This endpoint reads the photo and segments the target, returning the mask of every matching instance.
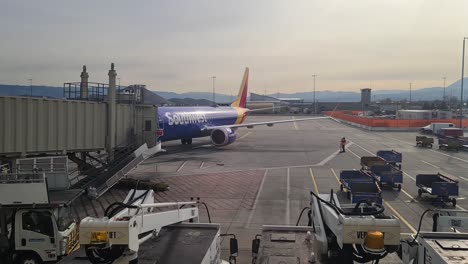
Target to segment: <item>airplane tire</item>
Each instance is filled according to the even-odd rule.
[[[184,145],[187,143],[185,139],[181,139],[181,144]]]
[[[192,139],[190,138],[191,139],[186,139],[186,144],[190,144],[188,145],[192,144]]]

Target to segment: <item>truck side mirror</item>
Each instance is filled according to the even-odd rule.
[[[230,238],[230,255],[232,256],[236,256],[237,258],[238,254],[238,242],[236,238]]]

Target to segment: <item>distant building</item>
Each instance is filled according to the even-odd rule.
[[[453,117],[451,111],[435,110],[398,110],[396,114],[396,118],[399,119],[450,119]]]
[[[259,102],[267,102],[271,103],[280,104],[284,108],[289,110],[289,112],[296,113],[314,113],[314,102],[304,102],[304,98],[277,98],[270,96],[262,95],[254,93],[250,93],[250,99],[248,103],[253,104]],[[365,88],[361,90],[361,102],[321,102],[317,99],[316,105],[317,114],[324,111],[343,110],[353,110],[370,111],[374,111],[375,107],[371,106],[371,88]]]

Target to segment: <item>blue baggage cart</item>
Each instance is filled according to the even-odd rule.
[[[422,196],[423,193],[427,193],[435,197],[433,204],[438,205],[445,206],[445,202],[451,202],[454,207],[456,206],[456,199],[451,197],[458,196],[459,188],[458,181],[452,179],[439,173],[435,174],[420,174],[416,175],[416,184],[418,188],[418,196]]]
[[[399,168],[401,170],[402,157],[402,153],[398,152],[394,150],[381,150],[377,152],[377,156],[380,157],[387,162],[387,163]]]
[[[364,200],[368,202],[369,203],[375,203],[382,204],[382,199],[381,190],[378,185],[375,181],[370,181],[366,182],[365,181],[361,182],[354,182],[351,186],[351,188],[348,193],[348,197],[351,201],[351,203],[357,203]]]
[[[401,192],[401,185],[403,181],[403,172],[392,165],[388,164],[383,164],[385,165],[373,165],[370,169],[371,174],[374,178],[379,184],[381,186],[385,185],[390,186],[393,188],[397,188],[399,192],[400,190]]]
[[[360,164],[362,168],[362,170],[368,170],[374,165],[382,164],[386,164],[387,162],[383,159],[381,157],[375,156],[362,156],[360,160]]]
[[[341,183],[340,187],[340,191],[342,191],[345,189],[350,190],[353,183],[360,182],[373,182],[374,180],[369,173],[366,172],[361,170],[342,170],[340,173],[340,183]]]
[[[340,172],[340,189],[342,192],[345,188],[347,191],[347,195],[348,199],[350,199],[352,203],[356,203],[362,200],[365,200],[371,203],[373,202],[381,204],[382,202],[381,191],[378,185],[375,181],[373,177],[366,171],[360,170],[344,170]]]

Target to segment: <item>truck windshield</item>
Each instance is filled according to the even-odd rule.
[[[69,207],[63,207],[58,210],[58,215],[56,215],[57,225],[57,227],[59,231],[63,231],[67,229],[75,220]]]

